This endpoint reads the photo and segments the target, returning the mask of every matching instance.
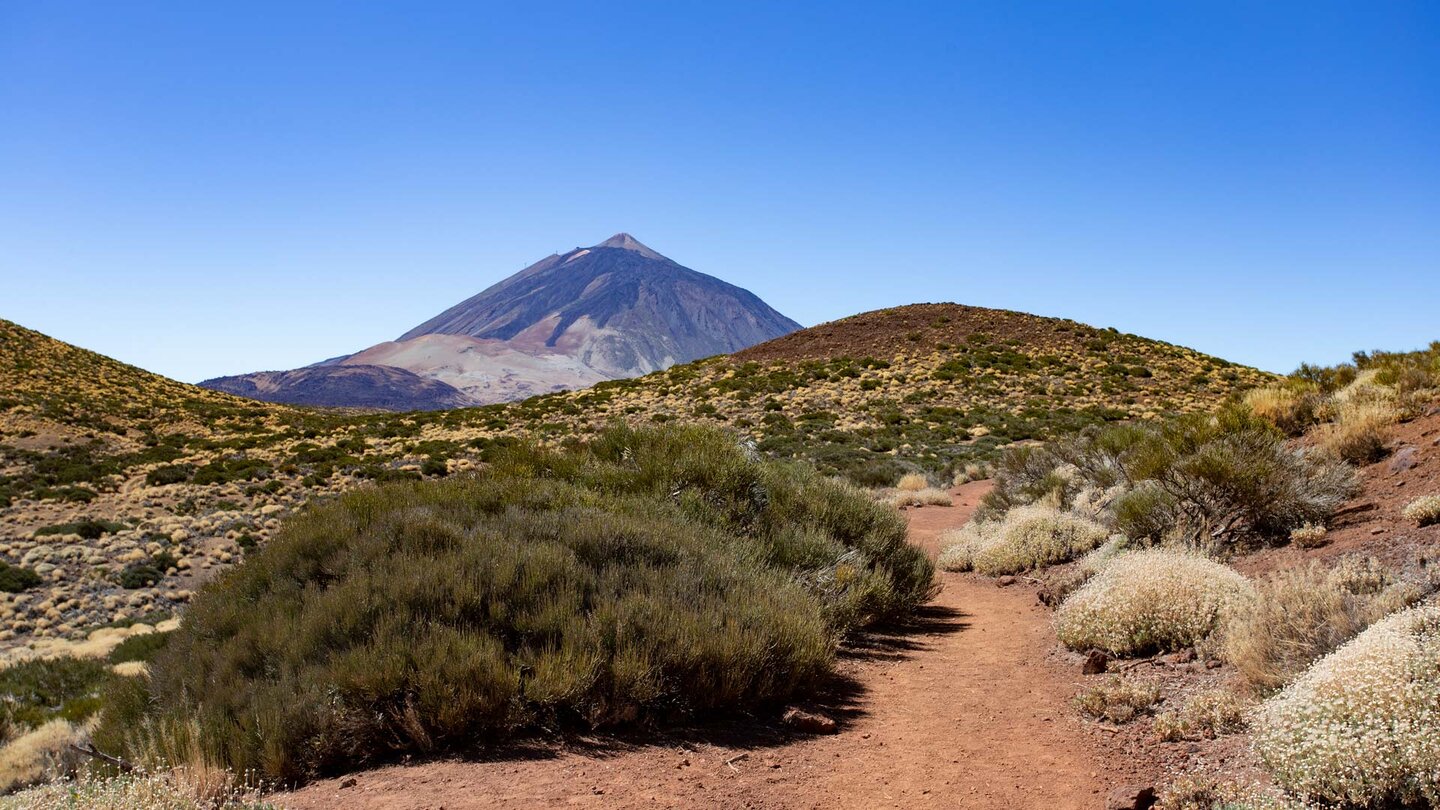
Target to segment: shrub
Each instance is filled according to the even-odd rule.
[[[109,777],[85,775],[31,788],[6,799],[0,799],[0,809],[29,810],[175,810],[277,810],[276,806],[262,800],[258,791],[241,785],[231,775],[212,769],[186,766],[153,773],[128,774]]]
[[[1298,680],[1262,704],[1252,719],[1253,745],[1277,785],[1318,803],[1368,807],[1440,804],[1440,702],[1440,605],[1414,607],[1382,620],[1310,668]]]
[[[196,469],[192,465],[184,464],[175,464],[159,467],[148,472],[145,479],[148,486],[160,486],[188,482]]]
[[[1159,686],[1156,682],[1128,679],[1118,676],[1111,676],[1104,681],[1084,691],[1075,698],[1075,705],[1087,715],[1119,724],[1129,722],[1147,713],[1159,698]]]
[[[1324,525],[1312,523],[1307,523],[1290,531],[1290,538],[1291,542],[1303,548],[1314,548],[1324,545],[1328,532]]]
[[[1301,383],[1290,384],[1253,389],[1245,394],[1242,401],[1256,416],[1274,425],[1287,435],[1298,436],[1318,421],[1317,411],[1322,398],[1315,386]]]
[[[164,573],[149,563],[132,563],[124,568],[117,576],[117,581],[124,589],[135,589],[153,586],[163,579]]]
[[[107,659],[112,665],[135,661],[147,662],[153,659],[168,643],[171,632],[150,632],[131,636],[122,641],[110,651]]]
[[[1376,561],[1348,558],[1329,570],[1315,562],[1305,567],[1278,572],[1256,584],[1256,598],[1250,610],[1235,613],[1226,625],[1223,642],[1223,657],[1235,666],[1243,678],[1256,690],[1270,690],[1283,685],[1319,658],[1333,650],[1383,616],[1406,606],[1420,595],[1415,587],[1394,581]]]
[[[11,733],[40,726],[51,720],[59,718],[77,722],[87,718],[99,708],[101,691],[110,676],[104,663],[89,659],[55,658],[30,660],[12,664],[0,671],[0,731]]]
[[[32,730],[26,731],[0,749],[0,791],[6,792],[50,778],[64,775],[78,768],[80,756],[71,746],[83,739],[84,731],[64,719],[54,719]]]
[[[1315,432],[1317,444],[1326,453],[1350,463],[1367,464],[1380,460],[1388,454],[1388,443],[1393,425],[1400,416],[1394,404],[1378,401],[1365,401],[1341,406],[1335,421],[1320,426]]]
[[[1402,515],[1408,520],[1412,520],[1422,527],[1440,523],[1440,494],[1433,494],[1420,497],[1406,505],[1402,511]]]
[[[0,560],[0,592],[13,593],[18,593],[40,585],[43,581],[39,574],[29,568],[13,565]]]
[[[1119,555],[1063,602],[1056,614],[1057,632],[1063,644],[1075,650],[1100,649],[1116,655],[1135,655],[1157,650],[1177,649],[1194,645],[1209,636],[1229,612],[1252,598],[1253,590],[1244,576],[1221,564],[1192,553],[1160,550],[1145,550]]]
[[[972,522],[946,538],[949,542],[942,552],[940,565],[948,570],[972,570],[991,576],[1011,574],[1065,562],[1098,547],[1108,536],[1106,529],[1095,521],[1070,513],[1043,506],[1013,508],[999,523]]]
[[[901,517],[857,490],[794,466],[755,461],[724,433],[695,427],[639,430],[616,426],[577,447],[557,451],[519,445],[497,455],[483,474],[355,490],[294,516],[274,538],[198,593],[182,624],[151,664],[150,681],[118,681],[97,740],[129,751],[194,722],[214,764],[291,781],[410,752],[440,752],[500,739],[532,728],[589,728],[773,703],[814,688],[828,676],[836,639],[868,620],[903,617],[932,594],[932,566],[907,542]]]
[[[994,520],[1015,506],[1039,502],[1064,507],[1085,490],[1118,491],[1108,509],[1115,529],[1135,539],[1175,536],[1195,544],[1216,539],[1226,543],[1248,535],[1277,538],[1306,523],[1323,523],[1355,490],[1354,472],[1342,462],[1292,449],[1276,429],[1242,407],[1228,407],[1213,415],[1192,414],[1153,424],[1127,424],[1087,430],[1074,437],[1045,447],[1028,447],[1007,451],[996,474],[996,487],[984,500],[979,516]]]
[[[929,487],[916,491],[898,490],[890,499],[890,503],[897,508],[909,506],[953,506],[953,501],[949,493],[938,488]]]
[[[1185,702],[1179,710],[1160,713],[1155,720],[1154,727],[1156,735],[1162,740],[1171,741],[1201,738],[1212,739],[1220,735],[1237,732],[1243,729],[1246,703],[1240,696],[1226,689],[1214,689],[1198,693]]]
[[[127,528],[124,524],[112,521],[85,518],[75,522],[54,525],[43,527],[35,531],[35,537],[73,534],[88,540],[98,539],[107,534],[119,532]]]
[[[907,473],[901,477],[896,485],[897,489],[903,492],[917,492],[925,489],[930,486],[928,481],[924,475],[917,473]]]

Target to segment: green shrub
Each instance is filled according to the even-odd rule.
[[[837,639],[866,621],[903,617],[932,594],[932,566],[906,541],[902,519],[861,492],[797,467],[756,461],[724,433],[692,427],[639,430],[614,426],[585,445],[559,451],[518,445],[497,455],[485,473],[356,490],[305,510],[242,563],[200,590],[179,629],[152,663],[150,681],[119,684],[97,738],[105,747],[143,747],[134,730],[147,727],[158,735],[193,721],[216,764],[292,781],[405,753],[454,750],[534,728],[598,727],[760,705],[812,690],[827,677]]]
[[[133,661],[142,661],[147,662],[153,659],[155,655],[167,645],[171,635],[169,632],[152,632],[129,636],[112,649],[107,659],[111,665]]]
[[[122,587],[128,589],[135,589],[153,586],[163,579],[164,573],[153,565],[148,563],[132,563],[124,568],[118,575],[117,580]]]
[[[35,531],[35,537],[58,535],[74,534],[88,540],[98,539],[106,534],[122,531],[128,527],[124,524],[112,521],[85,518],[79,521],[63,524],[59,524],[43,527]]]
[[[100,692],[111,677],[106,663],[90,659],[56,658],[31,660],[13,664],[0,670],[0,729],[9,734],[37,727],[53,719],[60,718],[74,722],[85,719],[100,708]]]
[[[1345,464],[1292,449],[1276,429],[1241,406],[1232,406],[1212,415],[1192,414],[1153,424],[1127,424],[1087,430],[1072,438],[1043,447],[1028,447],[1007,451],[998,468],[995,489],[984,500],[980,514],[994,519],[1013,507],[1044,500],[1064,506],[1085,490],[1108,491],[1117,487],[1128,490],[1111,504],[1110,515],[1115,529],[1134,539],[1179,536],[1194,542],[1218,539],[1225,543],[1249,535],[1279,539],[1305,523],[1323,523],[1355,490],[1354,472]]]
[[[0,592],[13,593],[19,593],[39,585],[44,581],[34,570],[25,567],[12,565],[0,560]]]
[[[184,464],[176,464],[159,467],[147,473],[145,482],[149,486],[160,486],[188,482],[196,469],[192,465]]]

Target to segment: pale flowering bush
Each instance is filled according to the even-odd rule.
[[[1414,521],[1421,527],[1440,523],[1440,494],[1433,494],[1421,497],[1409,503],[1402,511],[1402,515],[1408,520]]]
[[[1261,705],[1251,718],[1254,748],[1277,784],[1291,793],[1320,803],[1365,807],[1416,805],[1440,806],[1440,605],[1416,606],[1382,620],[1316,664],[1292,684]]]
[[[279,810],[277,806],[262,800],[258,791],[238,785],[233,778],[217,779],[209,770],[199,779],[185,767],[151,773],[136,773],[107,778],[95,777],[63,779],[0,799],[0,810]]]
[[[972,570],[991,576],[1011,574],[1069,561],[1100,546],[1109,537],[1106,528],[1094,520],[1047,506],[1033,505],[1012,509],[999,521],[973,521],[942,539],[944,546],[939,562],[943,569],[957,571]]]
[[[1206,639],[1232,611],[1254,600],[1254,589],[1245,577],[1226,566],[1192,552],[1153,549],[1119,554],[1061,604],[1056,615],[1056,627],[1060,640],[1073,650],[1098,649],[1117,655],[1135,655],[1151,651],[1184,648]]]

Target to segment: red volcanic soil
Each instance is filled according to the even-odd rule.
[[[1015,312],[947,303],[910,305],[864,313],[802,330],[746,349],[732,356],[740,361],[782,361],[835,358],[844,356],[885,358],[934,351],[940,343],[963,344],[970,335],[981,334],[993,341],[1014,341],[1031,348],[1059,345],[1077,345],[1097,334],[1099,329],[1076,322]]]

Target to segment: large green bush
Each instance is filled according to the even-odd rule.
[[[151,681],[122,684],[97,738],[103,747],[160,750],[193,727],[216,763],[290,781],[403,753],[455,750],[531,728],[595,727],[658,720],[783,700],[816,686],[828,673],[837,639],[867,621],[904,616],[932,593],[932,566],[906,541],[902,520],[855,490],[796,467],[754,460],[724,433],[692,428],[641,430],[615,426],[584,446],[561,451],[520,446],[501,452],[481,474],[363,489],[303,512],[265,546],[198,594],[183,624],[153,661]]]
[[[1088,430],[1074,437],[1042,447],[1029,447],[1008,451],[998,467],[996,488],[985,500],[979,516],[994,519],[1013,507],[1043,500],[1065,506],[1083,492],[1115,492],[1105,512],[1114,528],[1135,540],[1180,536],[1194,542],[1229,541],[1248,536],[1283,538],[1293,529],[1308,523],[1322,524],[1355,490],[1354,472],[1346,465],[1289,446],[1278,429],[1237,404],[1214,413],[1185,415],[1156,423],[1120,425]]]

